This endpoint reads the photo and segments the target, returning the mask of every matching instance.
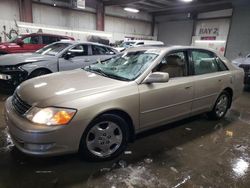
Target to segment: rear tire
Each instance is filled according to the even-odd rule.
[[[206,114],[208,115],[209,119],[216,120],[222,119],[226,114],[229,108],[231,103],[232,97],[227,91],[223,91],[217,99],[212,111]]]
[[[80,145],[79,150],[80,155],[85,159],[91,161],[101,161],[110,160],[116,157],[122,153],[125,149],[127,145],[129,138],[129,132],[127,122],[121,117],[117,115],[113,114],[103,114],[92,121],[85,131],[82,137]]]

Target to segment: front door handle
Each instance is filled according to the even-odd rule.
[[[191,86],[186,86],[185,89],[189,89],[193,87]]]

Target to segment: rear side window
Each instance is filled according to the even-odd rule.
[[[59,41],[59,38],[55,36],[42,36],[43,44],[51,44],[51,43]]]
[[[106,48],[109,54],[111,55],[116,54],[115,50],[114,50],[110,48]]]
[[[135,45],[144,45],[144,42],[140,42]]]
[[[88,54],[88,45],[84,45],[80,44],[82,45],[78,45],[74,47],[71,49],[70,48],[70,52],[74,55],[72,56],[87,56]]]
[[[92,45],[92,51],[93,55],[104,55],[109,53],[107,49],[104,47],[96,45]]]
[[[192,57],[194,70],[194,74],[196,75],[200,75],[205,74],[212,73],[216,72],[221,71],[215,56],[214,53],[208,51],[194,50],[192,52]]]

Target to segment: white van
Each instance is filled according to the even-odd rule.
[[[160,41],[146,40],[128,40],[130,41],[125,41],[118,46],[120,47],[114,48],[120,52],[124,51],[127,48],[140,46],[145,45],[164,45],[164,43]]]

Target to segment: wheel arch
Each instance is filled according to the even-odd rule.
[[[231,107],[233,98],[233,92],[232,88],[228,87],[223,90],[224,91],[225,91],[230,94],[231,100],[230,99],[229,109]]]
[[[34,75],[34,72],[42,70],[48,72],[48,74],[53,73],[50,69],[42,67],[40,68],[38,68],[31,71],[28,77],[30,77],[33,73]]]

